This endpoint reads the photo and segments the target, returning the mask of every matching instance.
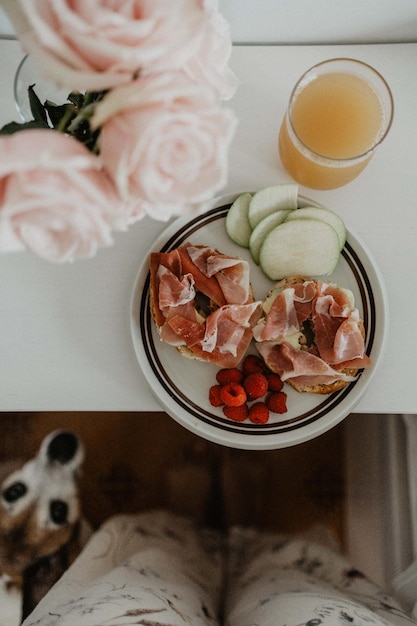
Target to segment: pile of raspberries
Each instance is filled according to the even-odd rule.
[[[287,412],[286,400],[288,396],[282,391],[283,383],[279,375],[269,370],[261,358],[251,354],[246,356],[242,363],[242,369],[235,368],[225,368],[218,370],[216,376],[217,384],[212,385],[209,390],[209,401],[212,406],[221,407],[225,416],[237,422],[242,422],[247,419],[256,424],[264,424],[268,422],[270,416],[270,412],[282,414]]]

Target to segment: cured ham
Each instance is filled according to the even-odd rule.
[[[322,296],[317,298],[314,317],[314,327],[316,344],[320,355],[325,361],[334,365],[343,365],[345,362],[364,357],[364,342],[361,330],[359,313],[356,308],[345,308],[343,311],[335,307],[336,311],[332,312],[334,301],[331,296]]]
[[[173,306],[178,306],[194,300],[195,296],[195,282],[191,274],[187,274],[181,277],[177,277],[171,270],[160,264],[157,275],[159,282],[159,308],[163,311],[167,311]]]
[[[326,393],[342,386],[353,380],[357,370],[370,366],[371,362],[365,351],[363,323],[351,292],[332,283],[293,277],[280,282],[266,299],[264,305],[264,316],[259,320],[254,329],[254,337],[257,342],[257,348],[267,365],[281,376],[282,380],[287,381],[300,390],[322,386],[316,393]]]
[[[267,312],[266,316],[261,319],[254,328],[254,336],[257,341],[274,340],[280,341],[286,337],[298,331],[301,323],[311,316],[312,306],[312,301],[315,294],[310,288],[300,289],[295,287],[303,287],[303,285],[298,285],[289,287],[278,292],[273,298],[272,304]]]
[[[307,351],[298,349],[289,343],[284,341],[280,344],[273,342],[264,342],[258,345],[258,350],[261,355],[270,369],[279,373],[281,378],[284,382],[290,379],[292,379],[299,384],[328,384],[340,380],[350,382],[354,380],[354,377],[342,373],[334,369],[321,358]]]
[[[242,359],[253,337],[252,330],[261,313],[261,302],[254,302],[251,291],[248,262],[225,255],[210,247],[187,244],[168,253],[152,253],[150,259],[151,301],[152,314],[162,340],[178,348],[183,354],[214,363],[220,367],[233,367]]]
[[[226,303],[243,304],[247,302],[250,296],[250,278],[249,263],[246,261],[220,254],[215,250],[210,248],[190,247],[186,248],[191,260],[207,278],[215,277],[223,293]]]

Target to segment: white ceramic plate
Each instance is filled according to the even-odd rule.
[[[387,304],[382,279],[373,260],[363,244],[350,231],[336,271],[329,279],[354,292],[355,303],[363,318],[366,331],[365,346],[373,365],[360,373],[356,380],[339,392],[323,396],[299,393],[286,385],[288,413],[281,415],[271,414],[268,424],[256,425],[248,421],[237,423],[224,417],[221,408],[212,407],[208,400],[209,387],[215,383],[216,366],[182,357],[173,347],[161,342],[149,311],[149,254],[153,251],[169,251],[187,242],[215,247],[224,253],[243,258],[251,262],[251,278],[255,299],[263,299],[273,284],[251,259],[249,251],[234,244],[227,236],[224,225],[225,214],[236,195],[221,199],[214,208],[192,219],[181,218],[172,223],[154,243],[139,270],[134,284],[130,312],[132,339],[139,365],[158,402],[169,415],[192,432],[215,443],[242,449],[274,449],[291,446],[314,438],[334,426],[351,413],[368,386],[381,358],[387,333]],[[318,204],[300,197],[299,206]]]

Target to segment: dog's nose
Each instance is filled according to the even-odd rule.
[[[25,484],[20,481],[11,484],[3,491],[2,496],[6,502],[11,503],[16,501],[27,493],[27,488]]]
[[[49,461],[56,461],[63,465],[69,463],[74,457],[79,447],[79,440],[72,432],[60,432],[55,436],[53,437],[49,443],[47,450],[47,456]]]
[[[62,525],[67,522],[68,514],[68,504],[61,500],[52,500],[50,503],[50,515],[51,519],[55,524]]]

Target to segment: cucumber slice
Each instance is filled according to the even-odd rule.
[[[297,203],[298,195],[298,185],[295,183],[288,183],[267,187],[259,191],[254,194],[249,206],[249,219],[252,229],[264,218],[275,211],[281,209],[296,209],[298,205]]]
[[[252,229],[248,217],[249,205],[252,199],[252,193],[246,192],[239,195],[232,204],[227,213],[225,223],[226,231],[230,239],[239,245],[247,248],[249,245],[249,241],[252,231]]]
[[[277,226],[285,221],[293,210],[289,209],[279,209],[268,215],[259,222],[253,230],[249,240],[249,247],[253,260],[259,265],[259,253],[265,238],[270,231]]]
[[[311,206],[309,207],[304,207],[292,212],[287,218],[287,220],[302,219],[310,218],[311,219],[317,219],[325,222],[334,228],[339,238],[339,242],[340,250],[342,250],[345,244],[347,236],[347,233],[345,225],[342,219],[334,212],[327,208],[315,207]]]
[[[290,275],[321,276],[332,274],[340,257],[339,239],[335,229],[325,222],[313,219],[298,219],[284,222],[272,230],[266,237],[260,251],[259,259],[260,267],[271,280],[278,280]]]

